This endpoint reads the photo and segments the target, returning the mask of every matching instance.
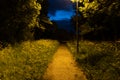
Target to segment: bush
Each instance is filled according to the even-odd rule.
[[[79,49],[79,53],[77,54],[75,54],[76,52],[75,42],[69,42],[68,45],[70,49],[75,56],[75,58],[78,63],[84,70],[88,78],[88,80],[119,80],[120,78],[120,66],[119,68],[120,64],[120,45],[119,43],[111,42],[96,42],[84,41],[80,41],[79,46],[80,44]]]
[[[28,41],[24,42],[19,45],[19,44],[14,45],[16,46],[10,47],[12,46],[7,47],[4,49],[0,51],[0,79],[3,80],[19,80],[17,79],[22,80],[42,80],[42,76],[44,73],[46,69],[49,62],[51,61],[52,57],[56,50],[59,43],[57,41],[47,40],[41,40],[37,41]]]

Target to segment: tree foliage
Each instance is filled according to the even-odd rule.
[[[118,0],[79,0],[79,3],[83,5],[79,5],[79,7],[80,15],[83,16],[83,19],[80,20],[82,20],[85,19],[88,25],[90,25],[93,29],[94,27],[94,29],[93,33],[96,34],[98,34],[100,32],[103,34],[106,34],[103,36],[111,36],[115,38],[120,37],[119,32],[120,27],[119,29],[120,23],[119,24],[120,20],[120,1]],[[71,0],[74,2],[77,0]],[[96,33],[97,31],[98,33]]]
[[[0,40],[4,40],[9,42],[13,42],[19,40],[26,40],[32,38],[33,33],[31,33],[31,29],[35,27],[35,26],[39,26],[38,19],[39,18],[37,18],[40,13],[41,7],[41,5],[35,0],[1,0],[0,3],[0,18],[1,16],[0,21],[0,36],[1,36]]]
[[[119,12],[120,4],[119,5],[120,1],[118,0],[113,0],[115,1],[111,0],[78,0],[79,2],[80,5],[80,3],[84,5],[85,6],[79,5],[79,7],[79,11],[83,13],[82,14],[85,16],[83,17],[87,17],[91,16],[96,13],[105,13],[109,15],[115,15],[120,16],[120,10]],[[72,0],[70,1],[75,2],[76,0]]]
[[[36,27],[34,28],[35,32],[34,37],[35,35],[35,39],[46,38],[53,38],[53,36],[55,33],[57,27],[54,22],[50,21],[49,17],[47,16],[48,12],[49,3],[48,0],[41,0],[43,1],[39,0],[38,1],[41,5],[42,7],[40,13],[40,15],[38,17],[39,23],[39,27]]]

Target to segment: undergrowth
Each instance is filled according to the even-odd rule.
[[[76,61],[80,67],[82,67],[85,72],[86,76],[87,76],[88,80],[120,80],[120,43],[114,42],[98,42],[84,41],[80,41],[79,44],[79,53],[76,53],[76,43],[75,41],[73,42],[68,42],[67,44],[74,56],[76,60]]]
[[[46,69],[49,62],[51,61],[52,57],[54,54],[59,44],[57,41],[53,40],[40,40],[36,41],[27,41],[20,44],[17,44],[14,46],[13,47],[9,46],[5,48],[0,51],[0,80],[42,80],[42,77]]]

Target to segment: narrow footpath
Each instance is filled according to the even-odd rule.
[[[87,80],[85,76],[81,70],[79,70],[81,69],[77,67],[75,60],[74,60],[72,55],[68,49],[65,45],[61,45],[58,49],[54,56],[53,55],[53,60],[48,66],[46,73],[44,75],[44,79],[47,80]]]

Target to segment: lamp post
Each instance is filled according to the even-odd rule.
[[[79,51],[79,28],[78,23],[79,25],[78,20],[78,0],[76,0],[76,38],[77,42],[75,43],[77,43],[76,48],[76,52],[78,55]]]

